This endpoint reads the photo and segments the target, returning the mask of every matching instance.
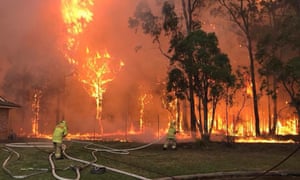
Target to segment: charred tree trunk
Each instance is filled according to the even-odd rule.
[[[187,100],[184,99],[183,102],[183,118],[182,116],[184,128],[185,130],[189,130],[188,126],[189,122],[188,124],[187,112],[188,114],[187,109]]]
[[[254,17],[256,12],[255,12],[254,8],[249,8],[255,6],[255,4],[253,1],[249,1],[239,0],[235,3],[231,1],[222,0],[218,0],[221,6],[222,6],[227,10],[232,21],[234,23],[237,25],[244,35],[246,42],[247,40],[247,45],[246,45],[248,52],[250,62],[250,72],[252,88],[253,100],[254,115],[255,121],[255,130],[256,136],[260,136],[260,123],[258,107],[258,98],[256,89],[255,70],[254,60],[253,49],[251,31],[251,27],[254,25],[255,21]]]
[[[196,127],[196,119],[195,110],[194,93],[194,88],[192,75],[188,75],[189,77],[189,93],[190,109],[190,116],[191,116],[190,118],[191,132],[193,136],[194,137],[195,137]]]
[[[203,105],[203,120],[204,130],[203,139],[205,140],[209,140],[208,131],[208,91],[207,93],[208,88],[204,88],[205,90],[204,92],[202,101]],[[203,86],[208,86],[206,85]],[[203,83],[205,84],[205,82]]]
[[[268,125],[269,135],[272,135],[272,126],[273,128],[272,123],[273,125],[272,121],[271,104],[271,94],[269,92],[269,88],[270,84],[269,80],[269,76],[266,77],[267,93],[267,100],[268,116]]]
[[[296,107],[297,115],[298,118],[296,123],[297,125],[296,129],[297,127],[297,134],[300,135],[300,106],[298,106]]]
[[[202,107],[201,104],[202,104],[200,96],[199,95],[198,102],[199,100],[198,104],[199,102],[198,108],[199,120],[197,126],[198,124],[199,131],[201,135],[202,138],[203,135],[203,130],[202,126],[203,128],[202,119],[202,112],[201,114],[202,110],[201,112]]]
[[[248,50],[250,61],[250,71],[252,87],[253,97],[253,106],[254,110],[255,124],[255,130],[256,136],[260,136],[260,123],[258,107],[258,98],[256,88],[255,72],[254,59],[252,47],[252,41],[249,35],[247,35],[248,43]]]
[[[273,91],[274,95],[272,96],[273,104],[273,120],[272,131],[272,135],[275,135],[276,131],[277,124],[278,118],[278,114],[277,99],[277,95],[276,91],[277,87],[277,82],[275,77],[273,77]]]
[[[177,111],[177,115],[176,119],[177,117],[176,121],[177,129],[179,129],[180,123],[180,114],[181,110],[180,105],[180,101],[177,97],[176,105],[177,109],[176,107]]]
[[[212,110],[212,117],[209,129],[209,133],[208,136],[210,140],[210,136],[212,132],[213,126],[215,119],[215,114],[218,100],[215,98],[213,98],[212,107],[213,105]]]

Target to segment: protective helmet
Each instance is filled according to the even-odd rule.
[[[176,123],[176,121],[174,119],[172,122],[171,120],[170,126],[171,126],[175,127]]]

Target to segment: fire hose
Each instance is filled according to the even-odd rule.
[[[293,151],[287,156],[279,162],[272,167],[261,174],[260,174],[257,176],[251,179],[252,180],[258,179],[259,178],[263,176],[268,173],[282,164],[292,156],[300,149],[300,145],[298,145],[295,149],[294,151]]]
[[[57,175],[55,169],[55,165],[52,159],[52,158],[54,154],[54,152],[53,152],[49,155],[48,159],[49,157],[50,166],[51,164],[52,174],[56,179],[61,180],[74,180],[72,179],[64,178],[62,177]],[[80,178],[80,171],[79,167],[74,167],[74,168],[76,172],[76,176],[75,180],[79,180]]]
[[[136,178],[143,180],[150,180],[150,179],[131,173],[130,173],[120,170],[106,166],[100,165],[93,162],[91,162],[80,159],[69,156],[65,151],[64,149],[63,152],[64,156],[71,160],[83,163],[89,165],[91,165],[98,168],[104,168],[111,171],[122,174],[130,176]],[[66,147],[62,148],[65,149],[65,148]]]
[[[98,152],[106,152],[118,154],[128,154],[131,152],[129,151],[140,150],[146,148],[162,140],[162,139],[166,137],[164,136],[159,139],[144,145],[132,148],[123,149],[119,149],[113,148],[106,146],[94,143],[89,142],[81,141],[72,140],[72,142],[86,144],[88,145],[84,146],[85,150],[86,149],[92,150]],[[93,145],[101,148],[93,148],[89,147],[89,146]]]
[[[72,140],[71,142],[87,144],[87,145],[84,146],[85,149],[91,150],[94,158],[96,162],[98,160],[94,154],[96,152],[107,152],[117,154],[129,154],[129,151],[138,150],[148,147],[160,141],[165,137],[161,137],[161,138],[157,140],[139,147],[123,149],[119,149],[113,148],[107,146],[101,145],[94,143],[89,142]],[[83,160],[74,158],[66,154],[65,150],[65,146],[64,144],[63,150],[63,154],[69,159],[83,163],[88,164],[86,165],[91,165],[97,168],[104,168],[111,171],[118,173],[123,174],[136,178],[143,180],[150,180],[150,179],[131,173],[130,173],[117,169],[106,166],[96,164],[96,163]],[[97,147],[102,147],[100,148],[94,148],[88,147],[92,145],[93,145]]]
[[[93,143],[88,142],[72,141],[73,142],[88,144],[84,148],[92,151],[92,155],[94,159],[93,161],[87,161],[69,156],[65,151],[66,147],[63,143],[63,153],[65,157],[71,160],[83,163],[86,166],[82,167],[70,167],[76,171],[76,176],[75,180],[80,180],[80,170],[90,165],[96,168],[104,168],[110,171],[122,174],[143,180],[150,180],[150,179],[131,173],[127,172],[117,169],[105,166],[95,163],[97,159],[95,152],[101,152],[99,151],[105,152],[121,154],[129,154],[129,151],[137,150],[145,148],[161,140],[162,138],[153,142],[139,147],[126,149],[117,149]],[[23,179],[32,176],[40,174],[49,172],[48,168],[28,168],[31,170],[35,170],[39,171],[26,175],[13,175],[12,173],[6,166],[14,153],[17,157],[17,161],[21,155],[10,147],[27,147],[34,148],[32,147],[38,148],[36,147],[43,148],[53,148],[53,144],[48,142],[31,142],[29,143],[14,143],[6,144],[5,147],[6,147],[5,151],[10,152],[9,156],[5,160],[2,165],[2,167],[6,173],[10,175],[12,178],[19,179]],[[49,154],[48,159],[51,166],[51,170],[52,174],[56,179],[61,180],[72,180],[67,178],[56,175],[55,165],[52,159],[54,154],[53,152]],[[92,148],[88,146],[94,145],[102,148]]]
[[[12,158],[14,154],[17,156],[17,160],[18,159],[20,158],[20,154],[12,149],[8,147],[5,147],[7,148],[3,150],[10,152],[9,156],[6,159],[3,163],[2,166],[3,170],[7,173],[13,178],[17,179],[21,179],[28,178],[28,177],[44,173],[48,172],[48,169],[35,169],[39,171],[37,172],[36,172],[26,175],[13,175],[11,171],[7,168],[6,167],[6,166],[11,158]]]
[[[22,179],[27,178],[31,176],[37,175],[42,173],[46,173],[50,171],[46,168],[22,168],[25,170],[37,170],[38,172],[33,173],[25,175],[13,175],[12,172],[5,166],[7,165],[9,160],[12,158],[13,154],[16,154],[17,158],[17,161],[20,157],[20,154],[16,151],[9,147],[27,147],[31,148],[34,147],[53,148],[53,144],[48,142],[32,142],[28,143],[16,143],[6,144],[6,151],[12,152],[10,154],[4,162],[2,166],[2,167],[6,173],[7,173],[13,178],[18,179]],[[54,153],[52,153],[48,156],[52,171],[52,174],[56,179],[61,180],[72,180],[74,179],[65,178],[57,175],[55,169],[56,169],[54,163],[52,159],[52,157]],[[80,168],[78,167],[70,167],[74,169],[76,173],[76,178],[73,180],[79,180],[80,178]]]

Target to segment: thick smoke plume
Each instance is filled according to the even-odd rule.
[[[13,115],[11,127],[18,133],[24,133],[31,132],[31,125],[33,116],[32,106],[35,89],[42,90],[39,113],[39,133],[51,133],[53,127],[57,120],[64,118],[68,121],[71,133],[82,132],[82,133],[99,131],[95,127],[95,101],[84,89],[81,83],[77,81],[72,68],[68,64],[62,51],[64,47],[65,28],[61,18],[59,0],[33,0],[23,1],[1,0],[0,5],[0,23],[1,27],[0,34],[0,73],[1,95],[21,105],[22,108],[15,110],[17,115]],[[159,84],[164,81],[168,61],[162,57],[156,47],[152,43],[150,39],[140,34],[135,34],[128,26],[128,19],[133,13],[138,1],[115,1],[103,0],[96,1],[93,9],[94,15],[93,20],[88,26],[84,35],[87,40],[100,50],[107,50],[112,57],[124,61],[125,66],[115,79],[108,87],[104,96],[103,111],[104,131],[108,132],[128,129],[131,124],[137,125],[140,117],[140,107],[139,96],[146,94],[152,98],[145,106],[144,119],[149,124],[160,116],[162,122],[167,122],[167,111],[163,109],[160,99]],[[126,122],[128,127],[124,127]]]
[[[63,53],[65,42],[66,30],[62,20],[60,9],[60,0],[26,0],[22,1],[12,0],[0,0],[0,95],[23,106],[13,111],[17,112],[11,117],[12,121],[11,127],[19,134],[31,132],[31,127],[33,115],[32,108],[33,97],[35,90],[42,90],[40,109],[39,126],[40,133],[51,133],[57,120],[63,118],[67,120],[71,133],[79,133],[98,132],[95,117],[95,99],[88,94],[76,77],[74,70],[68,63]],[[133,15],[139,0],[122,0],[118,1],[106,0],[96,0],[92,11],[94,12],[93,21],[89,23],[83,37],[99,50],[107,50],[112,57],[124,61],[125,66],[117,75],[115,79],[110,83],[104,96],[103,107],[103,113],[104,133],[130,130],[132,126],[138,129],[141,112],[141,103],[139,98],[146,94],[143,115],[145,125],[157,130],[157,127],[165,128],[169,120],[169,112],[163,108],[161,99],[167,72],[168,61],[159,51],[157,47],[148,36],[144,36],[141,32],[137,34],[128,27],[128,18]],[[210,11],[203,11],[200,18],[203,23],[203,30],[216,32],[222,51],[228,54],[233,66],[244,65],[248,62],[246,50],[235,34],[229,21],[211,16]],[[160,12],[159,6],[154,6],[156,1],[149,1],[153,7],[153,12]],[[162,42],[166,48],[168,42]]]

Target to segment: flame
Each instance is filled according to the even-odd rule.
[[[147,94],[145,94],[139,97],[140,105],[140,112],[139,123],[140,131],[144,130],[143,129],[143,119],[144,113],[145,103],[145,99],[147,96]]]
[[[139,114],[139,130],[142,131],[143,131],[144,127],[144,117],[145,105],[149,103],[151,101],[152,97],[152,95],[147,93],[143,93],[143,94],[139,96],[140,109]]]
[[[95,98],[96,102],[96,118],[99,124],[100,130],[103,134],[103,128],[102,124],[101,119],[103,100],[103,95],[106,91],[107,85],[110,82],[114,80],[115,76],[121,69],[125,65],[121,60],[117,65],[113,62],[110,54],[106,51],[101,55],[97,50],[95,53],[91,53],[90,49],[86,47],[86,62],[81,68],[77,70],[78,79],[86,85],[85,88],[90,95]]]
[[[279,140],[270,138],[268,139],[264,138],[250,137],[243,137],[245,138],[240,138],[235,140],[235,142],[242,143],[296,143],[292,140]]]
[[[282,135],[290,134],[293,135],[297,135],[297,118],[294,118],[290,119],[282,120],[282,119],[278,121],[277,126],[277,134]]]
[[[169,121],[176,120],[178,119],[180,115],[178,111],[177,103],[179,102],[178,98],[175,95],[175,93],[169,93],[170,97],[171,96],[175,98],[171,100],[167,98],[163,98],[161,99],[163,107],[169,112],[169,118],[168,116]],[[165,92],[163,96],[165,97],[169,96]]]
[[[94,0],[61,0],[61,12],[64,23],[65,23],[68,36],[67,39],[67,49],[70,50],[74,50],[78,44],[78,40],[77,39],[79,35],[83,33],[84,30],[87,26],[93,19],[93,13],[90,9],[94,4]],[[74,63],[75,59],[68,59],[70,63]]]
[[[98,120],[101,133],[90,133],[80,134],[82,133],[69,134],[67,139],[77,139],[88,140],[97,139],[105,137],[114,137],[117,139],[125,135],[127,132],[103,133],[103,129],[101,119],[103,99],[103,95],[106,91],[108,83],[114,80],[117,74],[125,64],[122,60],[117,62],[106,50],[100,51],[94,49],[87,45],[82,45],[80,39],[88,26],[93,20],[94,15],[91,9],[94,4],[94,0],[61,0],[61,9],[62,17],[66,27],[66,36],[64,54],[69,63],[76,69],[76,74],[79,81],[83,83],[84,87],[92,98],[93,96],[96,101],[96,120]],[[242,121],[234,123],[229,118],[227,121],[221,117],[221,115],[216,114],[216,120],[214,126],[213,133],[218,134],[242,137],[235,142],[276,142],[285,143],[291,141],[282,141],[270,139],[246,138],[250,136],[254,136],[254,125],[252,117],[249,113],[245,113]],[[177,136],[178,140],[189,139],[189,133],[183,132],[182,127],[183,122],[182,114],[179,114],[177,105],[179,100],[175,98],[173,101],[163,101],[164,107],[170,112],[169,121],[179,118],[178,127],[180,132]],[[35,136],[50,139],[52,135],[43,134],[39,133],[39,125],[38,127],[39,117],[40,100],[42,93],[41,89],[34,92],[34,98],[32,106],[32,110],[34,114],[32,121],[32,132]],[[139,129],[135,131],[133,123],[130,124],[128,134],[138,136],[142,134],[145,127],[144,120],[145,106],[151,99],[151,95],[144,93],[139,98],[140,106]],[[282,135],[291,134],[297,134],[297,118],[279,119],[278,121],[276,134]],[[245,91],[247,95],[252,96],[252,85],[248,79]],[[167,128],[160,128],[155,135],[158,137],[167,133]],[[208,24],[215,29],[215,24]],[[265,131],[264,126],[260,131]]]
[[[253,130],[253,125],[250,123],[240,123],[239,128],[238,134],[234,132],[232,127],[230,126],[228,135],[234,138],[234,142],[241,143],[295,143],[295,141],[290,139],[288,140],[280,140],[271,138],[261,137],[254,137]],[[119,140],[123,138],[127,140],[127,135],[131,135],[132,139],[138,139],[135,137],[141,137],[144,132],[139,129],[136,130],[132,122],[131,122],[128,130],[123,131],[119,131],[111,133],[103,133],[105,134],[97,133],[82,133],[68,134],[67,139],[93,140],[97,139],[98,140]],[[285,120],[281,120],[278,126],[278,135],[290,135],[291,133],[296,135],[296,124],[295,126],[296,119],[293,118],[287,121]],[[213,136],[218,137],[223,137],[223,139],[218,139],[223,141],[225,137],[225,125],[223,123],[218,129],[214,129]],[[175,136],[180,142],[192,140],[190,134],[182,131],[178,131],[180,132]],[[160,128],[157,132],[153,132],[152,137],[154,139],[160,138],[164,136],[167,132],[167,128]],[[51,135],[44,134],[39,133],[35,137],[51,139]],[[224,122],[223,119],[218,119],[222,122]],[[219,115],[218,118],[222,118]]]
[[[131,134],[136,134],[136,131],[134,130],[134,126],[132,122],[130,125],[130,128],[128,133]]]
[[[42,90],[36,89],[34,91],[32,107],[32,111],[34,116],[32,119],[32,134],[37,135],[39,134],[39,119],[40,105],[40,101],[42,94]]]
[[[98,50],[91,51],[91,48],[88,46],[81,48],[80,41],[80,37],[84,32],[85,28],[87,28],[88,24],[92,22],[93,18],[93,13],[90,8],[94,5],[94,0],[61,0],[61,11],[63,20],[66,26],[67,31],[66,48],[65,56],[69,63],[73,65],[79,80],[80,81],[85,84],[85,88],[90,96],[94,97],[96,102],[96,120],[98,120],[100,130],[102,135],[103,129],[101,119],[103,99],[103,95],[106,90],[106,85],[114,79],[116,75],[124,65],[124,62],[120,61],[116,66],[112,60],[112,59],[110,54],[106,50],[101,54]],[[85,52],[81,51],[85,48]]]
[[[253,96],[252,93],[252,84],[253,83],[249,82],[246,88],[246,94],[251,97]]]

